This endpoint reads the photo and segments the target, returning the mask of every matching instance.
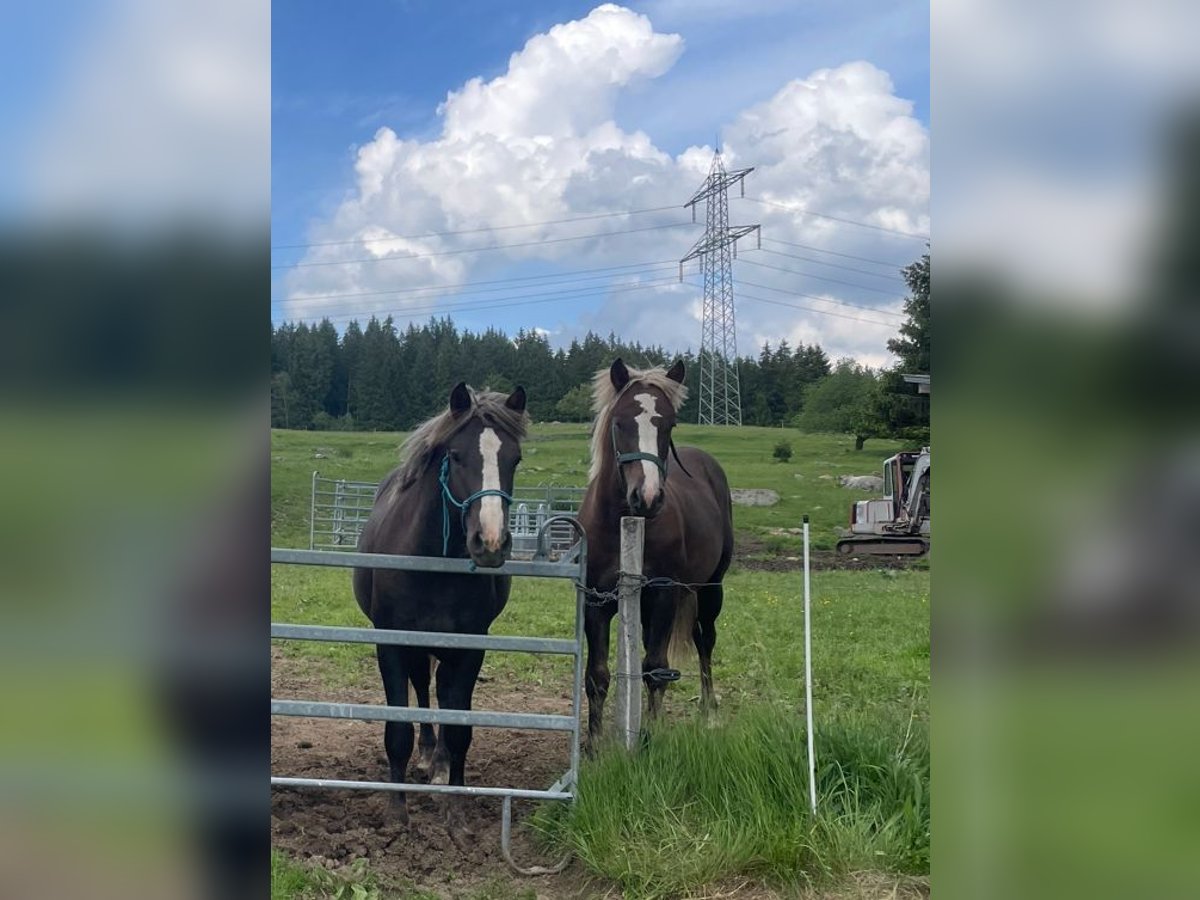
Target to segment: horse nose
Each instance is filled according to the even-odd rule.
[[[641,514],[642,510],[642,498],[640,489],[637,486],[629,490],[627,497],[627,505],[631,512],[636,515]]]
[[[485,540],[479,532],[475,532],[469,536],[467,543],[468,554],[475,563],[482,567],[500,567],[509,558],[512,544],[512,535],[507,529],[503,532],[502,539],[493,546],[493,542]]]
[[[506,528],[501,532],[498,540],[484,537],[482,530],[476,531],[469,536],[468,543],[468,551],[477,554],[509,553],[512,543],[512,536],[510,531]]]

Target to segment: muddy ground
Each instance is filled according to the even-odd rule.
[[[381,877],[454,896],[494,881],[515,879],[500,853],[501,799],[471,798],[466,801],[468,825],[475,833],[474,844],[463,851],[451,844],[444,826],[445,798],[421,794],[409,795],[410,825],[402,827],[390,814],[388,795],[380,792],[275,788],[272,793],[272,845],[296,858],[337,870],[363,857]],[[272,773],[277,775],[384,781],[390,780],[383,745],[383,723],[277,717],[272,720]],[[475,729],[466,769],[466,783],[545,789],[566,771],[569,764],[569,736],[564,733]],[[272,659],[273,697],[320,699],[339,702],[384,704],[382,688],[377,682],[349,689],[330,688],[305,664],[274,651]],[[558,690],[543,686],[538,696],[503,688],[490,681],[477,685],[474,705],[476,709],[570,714],[569,681]],[[532,801],[514,801],[513,855],[521,865],[550,864],[521,820],[535,808]],[[575,897],[586,892],[577,863],[562,876],[519,880],[520,890],[534,889],[541,898]],[[410,763],[410,780],[425,781]]]
[[[797,549],[794,555],[782,554],[759,535],[740,531],[736,536],[734,559],[735,567],[742,570],[781,572],[794,571],[801,574],[803,568],[802,550]],[[869,555],[839,554],[831,550],[810,550],[810,567],[812,571],[849,570],[901,569],[928,565],[928,556],[916,557],[909,555]]]

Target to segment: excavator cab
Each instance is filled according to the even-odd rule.
[[[837,550],[843,554],[922,555],[929,550],[930,520],[930,456],[929,447],[918,451],[904,451],[883,461],[883,498],[855,502],[850,509],[850,526],[847,534],[838,541]]]

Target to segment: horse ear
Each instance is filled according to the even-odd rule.
[[[682,383],[684,379],[685,369],[684,364],[682,359],[678,359],[666,373],[668,378],[678,383]]]
[[[612,364],[610,368],[610,379],[612,384],[616,391],[621,391],[629,381],[629,372],[621,358],[617,358]]]
[[[518,385],[516,389],[509,396],[505,402],[506,407],[515,411],[520,412],[524,411],[526,406],[526,392],[523,386]]]
[[[452,390],[450,396],[450,409],[453,415],[458,416],[468,411],[471,406],[471,396],[465,382],[459,382]]]

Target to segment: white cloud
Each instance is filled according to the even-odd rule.
[[[679,35],[655,33],[648,17],[606,4],[582,19],[555,26],[512,55],[506,72],[488,82],[476,78],[449,94],[439,109],[443,130],[433,140],[407,140],[385,127],[356,152],[356,186],[331,219],[314,229],[312,241],[367,241],[311,247],[303,261],[310,264],[442,252],[466,246],[526,244],[500,251],[296,268],[285,279],[288,297],[395,289],[412,285],[453,284],[526,261],[552,262],[571,269],[680,258],[700,234],[700,228],[653,230],[581,241],[559,241],[563,237],[688,221],[681,205],[702,182],[712,161],[712,147],[691,147],[674,157],[656,147],[652,135],[623,129],[613,118],[619,93],[642,79],[663,77],[684,49]],[[728,165],[754,165],[747,193],[782,204],[915,231],[928,230],[928,136],[885,73],[864,61],[785,80],[773,97],[743,112],[721,130]],[[551,327],[544,306],[538,316],[561,343],[590,328],[679,349],[698,346],[700,309],[695,284],[659,284],[653,290],[616,292],[581,316],[565,305]],[[826,347],[832,356],[849,353],[879,361],[888,330],[804,311],[748,302],[738,305],[739,351],[754,354],[763,336],[801,335]],[[922,244],[731,198],[731,221],[762,221],[766,236],[843,252],[883,255],[902,264],[920,255]],[[828,283],[760,269],[753,280],[791,290],[895,307],[904,285],[841,271],[845,281],[889,286],[887,295],[848,286],[831,293]],[[454,236],[418,236],[655,207],[673,207],[656,214]],[[430,300],[399,297],[354,300],[353,310],[365,315],[427,306]],[[321,303],[285,305],[284,315],[312,316],[332,311]],[[791,260],[771,259],[784,268],[836,276],[838,271]],[[742,259],[769,259],[744,243]]]

